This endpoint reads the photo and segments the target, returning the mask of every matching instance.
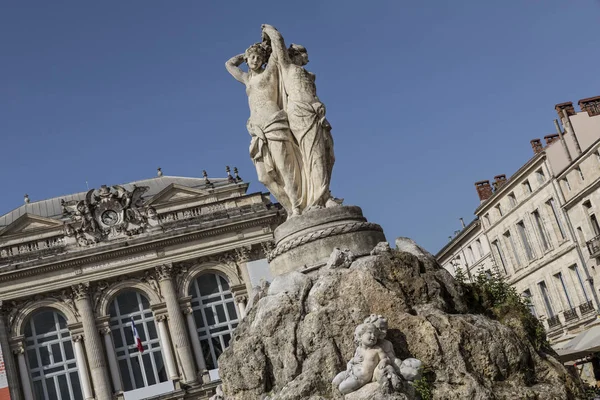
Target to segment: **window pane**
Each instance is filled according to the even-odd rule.
[[[113,337],[113,341],[115,348],[118,348],[123,347],[123,342],[122,338],[121,331],[116,329],[112,329],[111,332],[111,333]]]
[[[230,320],[234,320],[237,319],[237,314],[235,306],[236,305],[232,302],[227,302],[226,305],[228,313],[229,318]]]
[[[62,358],[62,356],[59,344],[53,344],[51,347],[52,351],[52,355],[54,360],[54,362],[58,362],[63,361]]]
[[[128,315],[135,312],[139,311],[139,307],[138,300],[136,292],[131,291],[119,294],[116,299],[118,302],[118,308],[121,315]]]
[[[119,360],[119,367],[121,374],[121,378],[124,386],[124,390],[127,391],[134,389],[133,384],[130,377],[128,364],[126,359],[122,359],[124,360]]]
[[[197,329],[198,328],[203,328],[204,326],[204,322],[201,311],[197,310],[196,309],[193,313]]]
[[[142,375],[142,367],[141,365],[138,357],[134,357],[130,359],[133,373],[135,381],[135,387],[138,388],[144,387],[144,381]]]
[[[50,311],[45,311],[33,316],[34,323],[36,334],[39,335],[51,332],[56,331],[56,326],[54,318],[54,312]]]
[[[217,283],[217,279],[216,281],[217,276],[213,274],[207,274],[199,277],[197,280],[201,296],[206,296],[211,294],[215,294],[219,292],[219,289]]]
[[[160,352],[154,352],[153,354],[156,367],[158,372],[159,380],[160,382],[164,382],[167,381],[167,375],[165,366]]]
[[[216,312],[218,317],[218,321],[221,323],[226,321],[226,318],[224,309],[223,305],[219,304],[218,303],[215,307]]]
[[[209,345],[208,340],[202,340],[201,343],[201,347],[205,358],[205,362],[209,371],[216,368],[215,361],[214,363],[213,358],[211,354],[211,350]]]
[[[30,368],[34,369],[38,367],[37,356],[35,349],[29,349],[27,352],[28,359],[29,365]]]
[[[153,370],[151,358],[151,354],[147,353],[142,356],[144,365],[146,378],[148,383],[148,385],[152,385],[156,383],[156,380],[154,376],[154,372]]]
[[[212,308],[208,307],[204,309],[207,324],[210,326],[215,324],[215,314]]]
[[[43,400],[47,397],[44,394],[43,388],[42,381],[35,381],[33,382],[35,395],[36,400]]]
[[[59,389],[61,396],[61,400],[66,400],[70,399],[69,388],[66,375],[62,375],[58,377]]]
[[[57,399],[58,397],[54,381],[54,378],[46,378],[46,386],[48,393],[48,399]]]
[[[223,277],[219,276],[219,278],[222,288],[223,291],[228,290],[229,290],[229,285],[227,281]]]
[[[148,331],[148,337],[151,339],[157,339],[158,337],[156,329],[156,325],[155,325],[154,321],[148,321],[146,325],[147,325]]]
[[[50,357],[49,352],[47,347],[43,346],[38,348],[39,349],[39,353],[41,360],[42,366],[48,366],[50,363]]]
[[[80,385],[79,377],[76,371],[69,374],[70,378],[70,382],[75,400],[83,400],[83,397]]]

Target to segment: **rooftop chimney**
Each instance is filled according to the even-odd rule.
[[[582,112],[587,112],[590,117],[600,115],[600,96],[583,99],[578,102]]]
[[[506,176],[505,174],[501,174],[494,177],[494,180],[493,185],[494,191],[497,191],[505,182],[506,184]]]
[[[563,115],[562,111],[564,110],[566,111],[568,116],[575,115],[576,115],[576,113],[572,102],[564,102],[566,103],[562,103],[555,105],[555,109],[557,112],[560,119],[562,119]]]
[[[29,194],[25,194],[24,199],[24,203],[26,204],[30,203],[30,199],[28,195]]]
[[[543,151],[543,145],[541,141],[541,139],[537,138],[530,141],[534,154],[536,155]]]
[[[475,183],[475,186],[479,197],[481,202],[483,202],[490,198],[493,195],[492,188],[490,185],[489,179],[484,181],[480,181]]]
[[[546,145],[549,145],[556,141],[560,139],[560,135],[558,134],[552,134],[544,136],[544,140],[546,141]]]

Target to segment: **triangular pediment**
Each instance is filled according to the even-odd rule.
[[[15,234],[26,233],[53,228],[62,227],[64,223],[61,221],[26,213],[18,218],[9,225],[0,231],[0,236],[15,235]]]
[[[157,205],[162,204],[182,201],[189,200],[206,196],[210,193],[205,190],[191,188],[183,186],[176,184],[171,184],[151,198],[147,203],[149,205]]]

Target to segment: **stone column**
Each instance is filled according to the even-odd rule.
[[[72,337],[74,344],[74,350],[82,389],[83,395],[86,400],[90,399],[94,399],[92,388],[90,381],[86,359],[84,352],[83,341],[83,335],[75,335]]]
[[[246,317],[246,312],[247,296],[244,294],[236,294],[235,297],[235,301],[238,307],[238,309],[240,313],[240,320]]]
[[[119,371],[118,363],[112,337],[112,333],[110,327],[106,326],[106,327],[101,328],[100,333],[104,339],[105,346],[108,363],[112,380],[114,391],[118,394],[122,393],[123,388]]]
[[[174,380],[179,380],[179,376],[178,374],[177,367],[174,360],[171,344],[169,337],[169,333],[167,327],[167,319],[166,315],[159,315],[154,318],[157,322],[158,327],[159,339],[161,343],[161,348],[163,351],[167,372],[169,379]]]
[[[17,356],[19,371],[21,388],[22,388],[24,400],[34,400],[32,385],[27,365],[25,358],[25,350],[22,342],[19,342],[16,349],[13,350],[13,353]],[[10,393],[12,397],[12,390]]]
[[[204,357],[197,331],[197,327],[193,316],[193,312],[192,308],[188,306],[182,311],[186,316],[189,333],[194,351],[194,354],[200,375],[203,376],[208,374]]]
[[[9,344],[9,334],[6,321],[6,312],[7,310],[0,301],[0,346],[4,361],[5,370],[7,378],[10,395],[11,400],[22,400],[23,398],[19,389],[19,374],[17,366]]]
[[[96,395],[96,400],[112,400],[112,393],[110,381],[108,377],[108,373],[103,355],[102,341],[96,327],[96,323],[89,293],[89,284],[82,283],[72,287],[75,304],[81,316],[81,320],[85,337],[85,347],[90,367],[90,371]]]
[[[159,280],[159,284],[167,309],[170,324],[169,325],[170,337],[174,346],[176,360],[181,367],[182,377],[183,383],[193,384],[198,382],[193,359],[193,351],[188,338],[183,315],[180,309],[179,303],[173,279],[173,268],[172,264],[165,264],[155,268]]]

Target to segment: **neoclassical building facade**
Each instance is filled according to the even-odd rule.
[[[236,173],[233,177],[227,168],[228,178],[218,179],[163,176],[161,170],[155,178],[39,201],[31,201],[27,195],[22,206],[0,217],[0,341],[12,400],[79,399],[166,399],[209,398],[219,380],[218,357],[231,340],[237,325],[244,316],[250,290],[268,273],[265,254],[271,249],[274,229],[282,220],[282,209],[271,201],[268,193],[247,193],[248,186]]]

